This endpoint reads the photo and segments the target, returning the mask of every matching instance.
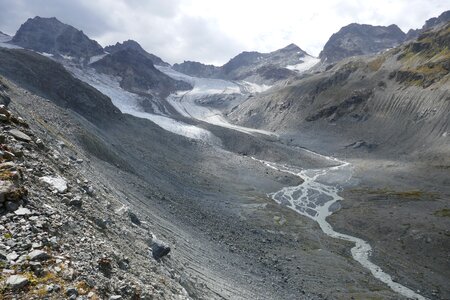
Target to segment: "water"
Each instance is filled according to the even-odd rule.
[[[394,291],[405,297],[412,299],[427,299],[410,289],[398,283],[393,281],[391,276],[385,272],[377,265],[370,261],[372,249],[369,243],[359,238],[349,235],[336,232],[327,221],[326,218],[332,214],[337,203],[343,199],[338,193],[341,186],[351,179],[352,175],[352,168],[350,164],[332,157],[319,155],[326,159],[335,163],[336,166],[318,169],[306,169],[302,170],[287,166],[264,161],[260,161],[269,167],[283,172],[292,174],[300,177],[305,181],[297,186],[285,187],[279,191],[269,194],[273,200],[292,209],[298,213],[316,221],[324,233],[331,237],[355,243],[355,245],[351,250],[352,257],[373,274],[373,276],[386,284]]]

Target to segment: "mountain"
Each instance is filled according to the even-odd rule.
[[[165,62],[159,57],[155,55],[149,53],[142,48],[140,44],[133,40],[128,40],[121,43],[116,43],[115,45],[111,45],[104,48],[105,51],[111,54],[112,54],[121,50],[130,49],[132,49],[136,51],[150,59],[153,63],[154,65],[165,66],[170,66],[170,64],[166,62]]]
[[[180,64],[176,64],[172,67],[178,71],[192,76],[233,80],[243,80],[261,84],[272,84],[298,75],[298,71],[306,70],[318,61],[308,54],[295,44],[291,44],[283,48],[269,53],[251,52],[242,52],[220,67],[210,65],[206,65],[196,62],[186,61]],[[300,66],[308,66],[303,68]]]
[[[38,17],[28,19],[25,23],[21,25],[19,29],[11,41],[14,44],[24,48],[33,50],[38,52],[75,57],[76,58],[87,58],[104,53],[103,48],[95,41],[90,39],[81,31],[69,25],[65,24],[54,18],[42,18]]]
[[[446,11],[437,17],[434,17],[427,20],[421,29],[411,29],[407,32],[406,39],[407,40],[416,39],[419,35],[419,34],[438,25],[444,24],[450,21],[450,11]]]
[[[383,26],[376,26],[353,23],[341,28],[337,33],[332,35],[325,45],[319,56],[322,62],[332,63],[347,57],[358,55],[372,54],[398,45],[403,42],[406,36],[397,25]]]
[[[129,91],[137,93],[155,93],[162,97],[166,97],[172,92],[179,90],[188,90],[192,88],[188,83],[170,78],[154,67],[152,60],[146,54],[141,51],[130,48],[124,48],[106,56],[90,65],[99,72],[114,76],[118,76],[121,78],[120,83],[121,87]]]
[[[213,65],[206,65],[199,62],[191,61],[184,61],[183,63],[177,64],[177,63],[172,66],[173,69],[177,71],[191,76],[207,78],[214,78],[218,76],[220,72],[221,68]]]
[[[10,36],[0,31],[0,39],[2,39],[2,40],[6,38],[10,38]]]
[[[266,93],[252,98],[234,109],[229,115],[233,121],[246,126],[275,130],[279,128],[294,132],[306,127],[316,130],[322,126],[339,134],[348,144],[352,143],[351,138],[356,137],[378,146],[377,152],[392,153],[394,149],[411,152],[418,151],[426,139],[428,145],[426,151],[437,153],[448,147],[446,135],[449,129],[448,116],[450,112],[448,88],[448,81],[450,77],[450,69],[448,47],[450,43],[450,22],[447,25],[422,34],[418,40],[398,47],[372,57],[356,57],[349,61],[345,60],[338,63],[327,71],[307,76],[288,85],[273,89]],[[385,132],[389,132],[390,140],[386,140]],[[403,143],[396,143],[401,139]]]

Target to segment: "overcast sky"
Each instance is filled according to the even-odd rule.
[[[405,32],[409,29],[421,27],[426,20],[450,9],[450,0],[258,0],[0,0],[0,31],[13,35],[22,23],[28,18],[38,15],[44,17],[55,17],[81,30],[104,46],[128,39],[135,39],[148,51],[157,55],[171,63],[193,60],[215,64],[222,64],[244,50],[266,52],[276,50],[293,42],[312,55],[317,56],[330,36],[344,26],[353,22],[377,25],[389,25],[395,23]]]

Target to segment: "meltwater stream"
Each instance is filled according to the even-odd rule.
[[[302,178],[304,182],[298,186],[285,187],[279,191],[269,194],[274,201],[316,221],[324,233],[331,237],[352,242],[356,245],[351,250],[352,257],[364,267],[371,271],[374,277],[385,283],[394,291],[410,299],[427,299],[412,290],[398,283],[393,281],[390,275],[386,273],[378,266],[369,260],[372,250],[371,246],[365,241],[356,237],[334,231],[331,225],[327,222],[326,218],[332,214],[336,209],[339,201],[344,199],[338,195],[339,187],[352,178],[352,166],[347,162],[341,161],[335,158],[313,153],[337,164],[336,166],[318,169],[306,169],[302,170],[293,168],[289,166],[258,160],[269,167],[282,172],[293,174]]]

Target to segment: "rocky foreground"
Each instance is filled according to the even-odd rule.
[[[172,271],[165,268],[161,262],[170,249],[156,239],[136,213],[123,206],[115,212],[112,208],[117,204],[106,186],[95,186],[84,166],[89,162],[76,155],[64,141],[55,139],[49,134],[41,137],[22,119],[2,105],[0,109],[0,254],[0,299],[186,299],[188,295],[178,282],[180,277]],[[130,248],[126,241],[140,237],[142,249]]]

